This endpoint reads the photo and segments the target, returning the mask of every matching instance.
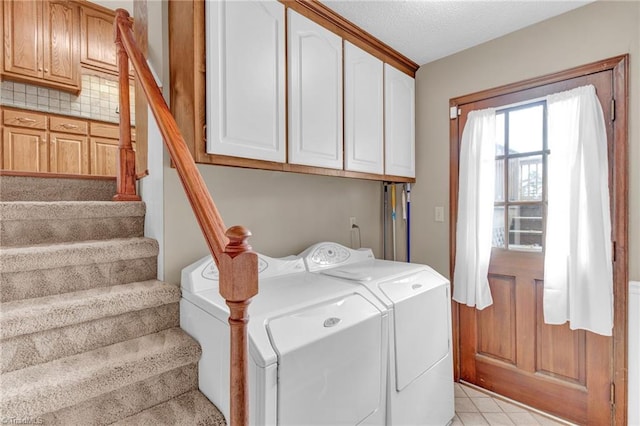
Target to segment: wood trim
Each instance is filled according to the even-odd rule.
[[[136,170],[143,171],[144,175],[148,175],[148,105],[141,86],[134,78],[135,96],[135,121],[137,131],[136,148]],[[134,33],[136,42],[140,48],[143,55],[147,58],[148,52],[148,25],[147,0],[134,0]]]
[[[333,32],[344,39],[356,45],[374,56],[391,65],[414,78],[419,65],[362,29],[338,14],[322,3],[316,0],[278,0],[288,8],[294,10]]]
[[[198,163],[236,167],[298,173],[351,178],[402,183],[415,183],[415,178],[391,175],[384,175],[344,170],[293,164],[289,163],[282,163],[260,160],[229,156],[213,154],[207,154],[203,149],[198,151]]]
[[[628,107],[629,103],[628,82],[629,54],[606,59],[559,72],[450,99],[450,107],[475,109],[472,104],[500,96],[511,94],[607,70],[613,70],[613,89],[616,106],[614,126],[614,156],[613,160],[615,167],[612,198],[613,210],[612,219],[613,223],[612,236],[615,242],[614,283],[614,299],[613,366],[612,377],[615,388],[615,401],[612,421],[616,424],[627,424],[627,380],[628,284]],[[453,284],[453,269],[455,264],[459,155],[458,143],[463,125],[460,117],[450,120],[450,275]],[[454,342],[454,363],[455,379],[459,381],[460,373],[459,329],[460,323],[459,314],[453,314]]]
[[[614,226],[613,237],[616,242],[614,256],[614,315],[613,350],[613,374],[615,389],[615,398],[614,423],[618,425],[627,424],[628,404],[628,365],[627,361],[628,347],[627,337],[628,333],[628,283],[629,279],[628,258],[628,217],[628,170],[629,166],[628,153],[628,148],[629,66],[629,55],[620,56],[613,69],[613,91],[616,101],[614,127],[614,158],[615,170],[613,186],[615,189],[613,213]]]
[[[88,180],[114,180],[117,179],[113,176],[91,175],[69,174],[52,173],[44,172],[26,172],[20,171],[4,170],[0,169],[0,176],[34,177],[39,178],[60,178],[65,179]]]

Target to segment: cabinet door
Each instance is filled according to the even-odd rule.
[[[57,1],[45,1],[43,5],[43,47],[44,79],[80,88],[79,55],[79,27],[78,6],[72,3]]]
[[[117,68],[116,49],[113,36],[113,25],[114,15],[95,10],[89,7],[81,7],[81,62],[86,65],[103,69],[117,74]]]
[[[279,162],[286,161],[285,134],[285,58],[284,4],[275,1],[220,1],[207,3],[207,29],[209,33],[207,48],[207,100],[210,113],[209,126],[210,133],[207,138],[207,152],[212,153]]]
[[[88,140],[87,136],[69,134],[55,133],[49,133],[50,145],[50,156],[49,171],[64,174],[89,174],[89,163]]]
[[[288,9],[289,112],[289,163],[340,169],[343,169],[342,45],[341,38],[328,30],[292,10]]]
[[[102,138],[100,137],[90,137],[90,147],[91,151],[90,155],[91,161],[90,172],[92,175],[115,176],[117,171],[118,140]]]
[[[42,1],[22,1],[2,1],[2,8],[3,12],[4,52],[3,56],[4,62],[3,73],[36,78],[42,78],[43,73],[41,60],[42,56]]]
[[[413,78],[386,64],[384,65],[385,96],[385,174],[409,177],[415,177],[415,82]]]
[[[48,144],[46,140],[46,132],[41,130],[25,128],[13,128],[5,127],[3,132],[2,151],[2,160],[1,158],[2,169],[6,170],[32,172],[48,172],[48,159],[49,155]]]
[[[345,41],[344,50],[344,90],[345,162],[345,170],[380,174],[384,173],[383,157],[384,153],[383,136],[383,62],[352,44]]]

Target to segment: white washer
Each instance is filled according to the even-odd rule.
[[[386,377],[388,349],[388,318],[386,308],[360,286],[307,272],[301,258],[275,259],[259,255],[259,292],[250,305],[249,339],[250,425],[384,425],[386,420]],[[229,345],[228,308],[219,293],[217,267],[208,256],[182,270],[182,298],[180,304],[180,326],[199,342],[203,351],[199,366],[199,388],[229,418]]]
[[[391,425],[447,425],[455,415],[453,379],[450,284],[448,280],[426,265],[397,262],[375,259],[370,249],[353,250],[335,243],[324,242],[313,245],[299,255],[304,258],[308,270],[326,276],[330,276],[345,282],[356,282],[373,293],[389,309],[389,359],[387,423]]]

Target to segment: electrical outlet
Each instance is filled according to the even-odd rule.
[[[350,217],[349,220],[349,227],[350,229],[353,228],[354,225],[356,225],[356,217]]]
[[[435,218],[435,222],[444,222],[444,208],[441,206],[436,206],[435,209],[434,214]]]

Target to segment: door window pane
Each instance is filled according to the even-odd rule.
[[[519,153],[538,152],[543,150],[543,105],[536,105],[531,107],[514,110],[509,112],[509,138],[508,147],[510,155]]]
[[[505,248],[505,229],[504,222],[505,214],[505,207],[495,207],[494,210],[493,225],[492,246],[494,247]]]
[[[509,201],[542,201],[543,189],[543,162],[542,155],[537,155],[533,156],[512,158],[509,161]]]
[[[496,140],[495,155],[500,156],[505,154],[505,113],[496,113]]]
[[[509,249],[520,250],[541,251],[543,243],[543,227],[542,204],[536,204],[534,205],[529,205],[509,206],[508,210],[509,232]]]
[[[501,159],[502,160],[496,160],[495,169],[495,202],[503,202],[505,198],[504,193],[505,184],[504,182],[505,172],[504,170],[505,160]]]

